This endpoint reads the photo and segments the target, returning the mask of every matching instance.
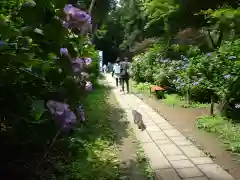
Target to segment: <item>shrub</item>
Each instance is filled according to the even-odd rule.
[[[66,140],[78,123],[85,120],[83,101],[87,92],[92,89],[91,79],[87,73],[90,72],[90,77],[95,78],[99,75],[96,69],[97,59],[96,52],[87,35],[91,30],[91,16],[82,10],[71,5],[66,5],[67,1],[42,0],[28,1],[1,1],[0,30],[1,28],[0,55],[1,62],[0,67],[1,80],[0,111],[1,117],[0,121],[1,129],[0,135],[1,146],[1,158],[2,176],[10,179],[21,178],[30,179],[36,175],[36,173],[43,171],[43,176],[47,174],[42,167],[45,166],[51,173],[54,168],[54,163],[55,159],[46,159],[50,149],[57,140],[66,142]],[[61,152],[57,149],[53,149],[61,158],[70,143],[63,143],[59,142],[58,146]],[[83,16],[75,16],[80,12]]]

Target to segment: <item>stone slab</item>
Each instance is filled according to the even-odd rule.
[[[149,125],[146,124],[147,128],[147,131],[151,131],[155,132],[156,131],[160,131],[160,129],[157,125],[153,124],[151,125],[147,124]]]
[[[175,129],[170,129],[172,130],[163,130],[165,134],[169,137],[182,137],[183,136],[180,132]]]
[[[166,156],[166,158],[170,161],[174,161],[185,160],[189,160],[187,159],[189,158],[184,155],[175,155],[171,156]]]
[[[147,132],[145,131],[140,131],[140,130],[136,128],[135,131],[136,138],[141,142],[144,143],[148,143],[153,142],[151,138]]]
[[[181,179],[174,169],[170,168],[169,169],[165,169],[157,170],[156,173],[157,177],[161,180],[181,180]]]
[[[167,139],[156,140],[155,142],[157,145],[158,146],[169,144],[172,144],[172,141],[170,139],[166,138]]]
[[[164,133],[159,130],[160,131],[154,132],[149,132],[149,134],[154,141],[157,140],[168,139],[168,138]]]
[[[162,153],[155,144],[156,143],[144,143],[146,144],[142,144],[142,146],[147,157],[149,158],[151,166],[152,166],[152,168],[156,170],[157,169],[162,169],[171,168],[171,165],[167,160]]]
[[[219,166],[215,164],[204,164],[202,165],[197,165],[198,167],[209,179],[214,180],[236,180],[233,177]]]
[[[158,146],[165,156],[181,155],[183,155],[183,154],[179,148],[174,144],[172,143],[173,144],[161,145]]]
[[[170,161],[170,162],[175,169],[187,168],[191,167],[195,167],[195,166],[191,161],[187,160],[181,160],[177,161]]]
[[[191,145],[187,146],[179,146],[180,149],[185,153],[187,157],[201,157],[206,156],[204,152],[199,149],[194,145]]]
[[[179,146],[192,145],[192,142],[188,140],[188,139],[183,136],[179,137],[170,137],[170,138],[175,144]]]
[[[212,159],[211,159],[208,157],[197,157],[195,158],[190,158],[190,159],[193,163],[198,165],[205,164],[209,164],[213,163]]]
[[[176,170],[182,179],[183,178],[188,178],[197,177],[204,176],[204,174],[196,167],[192,167],[188,168],[176,169]]]
[[[174,126],[173,127],[170,123],[166,122],[167,123],[158,124],[159,128],[162,130],[168,130],[175,129]]]
[[[206,177],[193,177],[191,178],[185,178],[182,180],[210,180]]]

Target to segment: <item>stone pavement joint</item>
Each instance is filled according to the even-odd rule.
[[[113,87],[112,91],[119,103],[121,107],[126,113],[128,119],[137,139],[140,141],[145,153],[149,160],[151,165],[157,176],[158,180],[235,180],[232,176],[218,165],[216,164],[191,142],[173,126],[160,115],[156,112],[139,98],[132,94],[125,94],[121,95],[119,89],[115,88],[115,81],[110,75],[106,75],[106,84]],[[137,128],[133,121],[132,112],[130,112],[134,109],[138,111],[143,115],[143,120],[147,127],[147,129],[143,132]]]

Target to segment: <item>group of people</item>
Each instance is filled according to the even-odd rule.
[[[115,64],[113,66],[112,76],[115,77],[116,81],[116,86],[119,87],[120,85],[120,90],[123,94],[125,89],[124,87],[126,83],[127,93],[129,93],[129,87],[130,71],[130,62],[129,62],[127,57],[124,58],[124,60],[120,60],[120,58],[118,57]]]
[[[102,72],[105,73],[113,71],[112,70],[112,65],[109,61],[107,66],[105,63],[102,67]]]

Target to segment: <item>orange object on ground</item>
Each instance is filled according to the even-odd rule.
[[[152,90],[155,91],[165,91],[166,89],[160,86],[152,86]]]

